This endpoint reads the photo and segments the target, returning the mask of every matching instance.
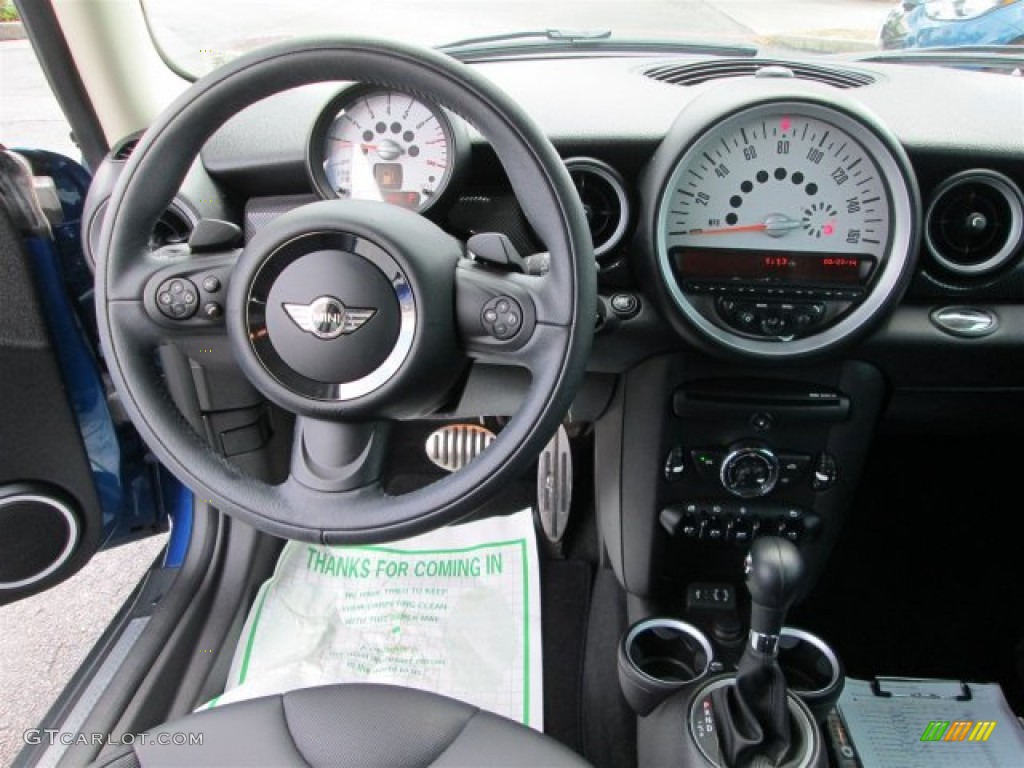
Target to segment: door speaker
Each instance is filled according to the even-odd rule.
[[[0,486],[0,591],[20,589],[34,584],[53,574],[72,557],[81,539],[81,528],[78,518],[70,505],[44,486],[33,484],[10,484]]]

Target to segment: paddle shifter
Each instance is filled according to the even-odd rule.
[[[754,540],[746,562],[746,584],[752,600],[749,641],[737,669],[735,683],[719,688],[711,693],[723,760],[728,768],[745,768],[749,766],[782,766],[800,749],[795,739],[788,706],[786,682],[777,661],[779,636],[788,610],[798,594],[804,575],[803,560],[797,547],[789,541],[773,536]]]

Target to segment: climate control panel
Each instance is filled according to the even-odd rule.
[[[730,542],[745,544],[760,535],[780,536],[796,543],[812,540],[821,529],[821,520],[819,516],[794,505],[759,503],[744,504],[712,501],[690,501],[664,507],[659,516],[660,524],[670,535],[687,539],[715,542]]]
[[[720,448],[687,448],[681,445],[674,446],[665,457],[664,478],[672,484],[693,476],[705,485],[714,483],[735,497],[743,499],[754,499],[793,487],[806,486],[817,492],[828,490],[835,482],[838,472],[837,460],[829,453],[820,452],[815,455],[801,451],[776,450],[765,444],[751,441]]]

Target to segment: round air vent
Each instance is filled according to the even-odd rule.
[[[187,242],[193,229],[193,223],[182,210],[172,205],[160,217],[154,227],[150,240],[150,246],[152,250],[168,245]]]
[[[195,225],[195,219],[181,206],[173,202],[155,224],[149,240],[149,249],[154,250],[169,245],[187,242]],[[99,247],[102,226],[109,201],[103,201],[97,208],[89,224],[85,252],[90,263],[94,265]]]
[[[630,214],[628,198],[622,179],[614,169],[601,161],[591,158],[572,158],[564,161],[583,204],[593,242],[595,256],[600,257],[612,250],[621,240],[626,231]]]
[[[935,261],[947,270],[960,275],[977,276],[994,271],[1007,262],[1017,251],[1022,241],[1022,222],[1024,207],[1020,190],[1011,180],[1001,174],[986,170],[971,170],[951,176],[936,189],[926,214],[926,244]]]

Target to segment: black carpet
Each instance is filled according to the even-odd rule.
[[[546,560],[541,562],[541,587],[545,733],[581,754],[583,746],[581,715],[581,695],[588,615],[590,604],[592,570],[589,564],[579,560]]]

